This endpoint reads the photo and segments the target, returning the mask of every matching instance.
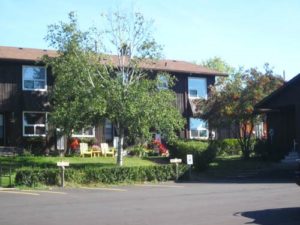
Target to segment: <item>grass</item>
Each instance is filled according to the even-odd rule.
[[[276,163],[266,162],[252,158],[248,160],[244,160],[241,156],[237,155],[235,156],[218,157],[213,161],[215,162],[210,163],[208,170],[206,171],[202,174],[206,177],[213,178],[225,178],[238,176],[245,175],[272,168],[276,165],[274,164]]]
[[[92,158],[88,157],[83,158],[81,157],[56,157],[34,156],[18,156],[16,157],[0,157],[0,164],[11,164],[17,167],[27,166],[38,167],[56,167],[56,163],[59,161],[66,161],[70,163],[70,167],[80,167],[84,166],[107,167],[112,167],[116,166],[116,158],[110,157],[96,157]],[[149,160],[136,157],[124,157],[124,166],[132,167],[133,166],[148,166],[155,165],[155,163]]]
[[[19,156],[15,157],[0,157],[0,165],[3,171],[8,171],[11,164],[12,172],[12,185],[14,184],[15,176],[14,169],[22,167],[38,167],[47,168],[45,167],[57,168],[56,162],[61,161],[66,161],[70,163],[70,168],[96,167],[116,167],[116,158],[108,157],[96,157],[92,158],[88,157],[83,158],[81,157],[57,157],[35,156]],[[124,162],[123,165],[128,167],[139,166],[145,166],[158,165],[153,160],[149,160],[136,157],[123,157]],[[2,177],[1,182],[2,182],[1,187],[9,187],[9,177]]]
[[[9,185],[14,186],[15,174],[12,174],[11,179],[11,184],[9,178],[10,177],[4,177],[0,178],[1,180],[0,184],[1,183],[0,187],[9,187],[11,186]]]

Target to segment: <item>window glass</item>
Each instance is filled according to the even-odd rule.
[[[34,127],[32,126],[25,126],[25,130],[24,134],[27,135],[33,135],[34,133]]]
[[[207,83],[206,78],[199,78],[191,77],[189,78],[188,79],[188,89],[189,97],[194,98],[207,98]]]
[[[72,135],[72,137],[95,137],[95,127],[91,127],[87,128],[84,128],[78,131],[75,131]]]
[[[45,127],[37,126],[36,128],[36,132],[34,132],[38,135],[41,135],[46,133]]]
[[[45,115],[45,113],[24,113],[24,120],[25,124],[29,125],[40,124],[45,124],[46,120]]]
[[[206,121],[199,118],[190,118],[190,137],[193,138],[207,139],[208,137],[208,125]]]
[[[203,128],[207,129],[207,123],[206,121],[199,118],[190,118],[190,128],[194,130],[199,130]]]
[[[164,75],[158,75],[158,88],[161,89],[168,89],[168,80],[166,76]]]
[[[45,136],[46,134],[46,113],[40,112],[24,112],[23,115],[23,135],[26,136]]]
[[[33,66],[23,66],[23,90],[45,90],[46,88],[46,69],[45,67]]]
[[[27,89],[34,89],[34,81],[32,80],[24,80],[24,87]]]

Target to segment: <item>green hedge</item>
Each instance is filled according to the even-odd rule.
[[[60,176],[59,169],[52,169],[32,168],[22,168],[16,170],[15,184],[18,185],[30,186],[34,186],[38,184],[53,185],[58,184],[60,179],[59,176]]]
[[[161,181],[174,180],[176,176],[176,171],[174,165],[164,165],[162,166],[129,167],[95,168],[74,169],[68,168],[65,171],[65,179],[67,182],[79,184],[100,183],[106,184],[125,183],[137,182],[152,181]],[[17,170],[16,175],[16,184],[19,185],[30,186],[34,186],[39,184],[48,185],[59,185],[60,179],[60,169],[29,168],[22,168]],[[182,164],[179,168],[179,174],[180,176],[184,175],[188,168]]]
[[[216,154],[220,156],[240,155],[242,154],[241,149],[238,139],[224,139],[222,140],[215,140],[210,142],[211,147],[214,148],[215,148]]]
[[[186,162],[186,155],[189,154],[193,154],[194,168],[199,171],[204,169],[208,167],[209,163],[215,158],[215,149],[210,147],[209,143],[208,142],[196,141],[186,141],[180,140],[172,143],[168,146],[170,151],[170,154],[171,158],[181,158],[185,164]]]

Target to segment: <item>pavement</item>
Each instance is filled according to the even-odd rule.
[[[154,184],[147,184],[123,186],[68,188],[63,189],[57,188],[50,190],[26,190],[10,189],[0,190],[0,225],[50,225],[54,224],[65,225],[93,225],[98,224],[107,225],[207,225],[261,224],[266,225],[300,225],[300,187],[290,182],[264,182],[225,182],[166,183]]]

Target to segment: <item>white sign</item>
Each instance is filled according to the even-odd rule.
[[[170,159],[170,163],[181,163],[182,161],[182,159],[174,158],[175,159]]]
[[[191,154],[187,154],[187,164],[189,165],[193,165],[193,155]]]
[[[64,167],[69,166],[69,162],[61,161],[59,162],[57,162],[57,166]]]

